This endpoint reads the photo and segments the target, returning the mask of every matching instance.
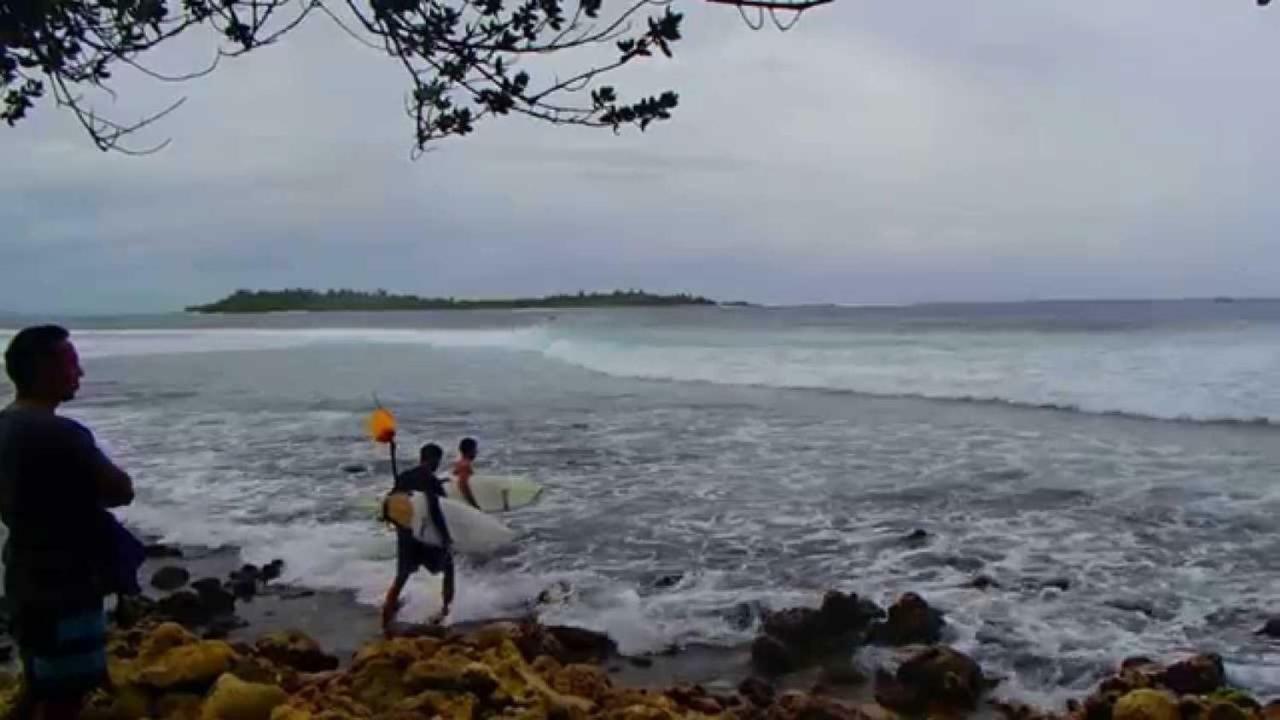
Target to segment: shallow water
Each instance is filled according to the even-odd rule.
[[[917,590],[950,614],[952,641],[1010,679],[1001,692],[1048,703],[1087,687],[1125,655],[1222,651],[1234,680],[1261,693],[1280,693],[1280,652],[1253,635],[1280,590],[1280,544],[1272,521],[1280,507],[1273,481],[1280,469],[1279,430],[1255,418],[1280,418],[1280,393],[1270,381],[1280,369],[1280,306],[1264,303],[1095,304],[894,309],[722,310],[273,316],[253,318],[132,318],[75,325],[89,374],[81,400],[69,407],[135,475],[141,492],[127,519],[178,543],[244,545],[251,560],[287,559],[286,581],[356,591],[366,602],[378,601],[391,573],[392,542],[367,507],[388,484],[385,453],[362,436],[374,393],[399,416],[405,448],[431,439],[451,447],[465,433],[481,438],[481,468],[532,477],[548,487],[540,503],[506,516],[523,538],[511,551],[464,566],[457,611],[459,620],[515,613],[558,580],[573,589],[543,617],[607,630],[630,652],[656,651],[675,643],[735,644],[751,637],[735,606],[811,603],[830,586],[859,591],[886,602],[903,590]],[[430,613],[434,601],[425,582],[417,583],[406,616]],[[963,586],[980,573],[1001,586],[983,593]],[[932,533],[922,546],[901,539],[917,526]]]

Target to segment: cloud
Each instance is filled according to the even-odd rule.
[[[159,126],[174,144],[159,155],[141,159],[96,153],[69,117],[44,107],[19,128],[0,132],[0,308],[19,310],[164,310],[246,286],[381,286],[430,294],[497,295],[630,285],[784,302],[858,302],[1063,296],[1161,296],[1270,293],[1269,279],[1254,269],[1280,259],[1269,240],[1278,216],[1262,189],[1276,182],[1280,149],[1272,129],[1280,103],[1265,90],[1275,83],[1273,18],[1250,3],[1136,0],[1124,4],[1029,3],[922,7],[842,1],[808,12],[788,34],[747,31],[731,8],[687,3],[686,38],[673,61],[646,64],[618,79],[623,89],[681,91],[677,118],[642,135],[550,128],[514,118],[482,124],[477,133],[412,162],[400,69],[318,19],[291,37],[182,87],[124,76],[119,113],[141,113],[187,94],[188,102]],[[169,72],[198,67],[212,54],[213,38],[197,36],[165,49],[151,64]],[[555,68],[572,68],[573,58],[552,58]]]

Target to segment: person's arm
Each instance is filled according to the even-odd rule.
[[[98,495],[99,500],[105,508],[114,508],[130,505],[134,499],[134,486],[130,475],[121,469],[105,455],[97,445],[90,431],[77,423],[72,422],[69,430],[71,450],[80,461]]]
[[[440,504],[440,499],[443,494],[437,481],[430,486],[426,494],[429,516],[439,532],[443,546],[446,550],[451,549],[452,541]]]

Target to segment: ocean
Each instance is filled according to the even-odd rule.
[[[1280,694],[1280,645],[1252,634],[1271,612],[1280,612],[1280,302],[1187,301],[840,307],[126,317],[68,320],[87,367],[82,396],[65,410],[88,425],[139,486],[138,501],[123,517],[170,542],[242,547],[250,561],[287,560],[286,581],[349,592],[374,605],[392,578],[394,542],[369,509],[390,484],[385,451],[365,438],[363,422],[376,397],[400,418],[403,465],[421,442],[436,441],[451,451],[463,435],[480,439],[480,471],[527,476],[547,486],[541,502],[504,517],[520,534],[519,544],[495,557],[463,562],[455,620],[521,613],[547,588],[557,589],[542,618],[608,631],[631,654],[690,644],[735,645],[753,637],[748,608],[814,604],[828,587],[856,591],[886,604],[902,591],[915,590],[948,614],[951,642],[1006,678],[1001,694],[1045,703],[1080,694],[1123,657],[1217,650],[1235,683],[1263,694]],[[404,616],[426,615],[433,600],[419,581]],[[980,574],[999,584],[985,592],[967,586]],[[931,534],[923,545],[903,541],[917,527]]]

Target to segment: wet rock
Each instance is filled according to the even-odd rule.
[[[662,576],[656,579],[651,585],[656,589],[669,589],[679,584],[684,578],[683,573],[676,573]]]
[[[1202,654],[1176,663],[1168,667],[1159,678],[1160,684],[1179,695],[1205,695],[1218,690],[1225,685],[1225,671],[1222,658],[1216,654]]]
[[[746,679],[740,683],[737,689],[739,694],[750,703],[758,707],[769,707],[774,701],[776,692],[773,686],[766,680],[753,676]]]
[[[922,546],[928,543],[932,536],[926,530],[917,528],[901,538],[903,542],[911,546]]]
[[[768,674],[777,674],[789,672],[819,660],[825,655],[848,649],[861,640],[872,622],[885,614],[878,606],[853,594],[832,591],[826,594],[819,609],[796,608],[764,613],[762,619],[762,632],[752,644],[752,661],[758,669]]]
[[[985,591],[989,589],[1000,589],[1000,584],[988,575],[978,575],[966,584],[967,587],[979,590]]]
[[[255,645],[257,654],[277,664],[292,668],[302,673],[315,673],[333,670],[340,666],[337,658],[324,652],[316,641],[299,631],[289,630],[266,635],[259,639]]]
[[[887,619],[872,626],[870,634],[871,642],[884,645],[931,644],[940,641],[945,622],[940,612],[933,608],[921,597],[914,593],[905,593],[889,609]]]
[[[277,593],[277,596],[284,600],[295,600],[309,598],[315,596],[316,592],[312,590],[303,588],[288,588]]]
[[[1124,670],[1148,668],[1156,666],[1155,661],[1146,656],[1132,656],[1125,659],[1121,662],[1120,669]]]
[[[1138,689],[1125,694],[1116,701],[1111,714],[1112,720],[1181,720],[1177,699],[1167,692],[1153,689]]]
[[[637,668],[646,669],[652,667],[654,663],[651,658],[643,657],[629,657],[627,659],[628,663]]]
[[[167,566],[159,569],[151,576],[150,585],[155,589],[166,592],[176,590],[186,585],[190,580],[190,573],[184,568],[176,566]]]
[[[342,471],[349,474],[359,474],[368,472],[367,466],[357,463],[350,463],[342,466]]]
[[[285,566],[284,560],[280,559],[275,559],[262,568],[260,578],[262,583],[268,583],[281,577]]]
[[[774,676],[789,673],[801,667],[801,662],[788,644],[774,636],[768,634],[757,636],[751,646],[752,665],[758,670],[768,675]]]
[[[177,547],[160,543],[152,543],[146,545],[144,549],[145,557],[152,559],[175,558],[183,558],[183,551]]]
[[[554,583],[541,591],[536,598],[536,604],[541,605],[556,605],[561,604],[567,600],[572,594],[572,586],[567,582],[562,580]]]
[[[15,650],[13,645],[7,642],[0,642],[0,663],[9,663],[13,658]]]
[[[286,702],[287,696],[284,690],[275,685],[246,682],[231,674],[223,674],[217,681],[203,708],[202,720],[270,720],[273,710]]]
[[[946,646],[933,646],[919,652],[900,665],[894,676],[882,671],[877,675],[876,700],[886,707],[905,713],[970,711],[976,708],[980,698],[987,688],[987,682],[979,665],[966,655]]]
[[[1242,708],[1250,712],[1260,712],[1264,709],[1259,702],[1244,691],[1234,688],[1222,687],[1208,694],[1208,699],[1212,702],[1219,702],[1230,703]]]
[[[581,663],[599,663],[617,654],[617,645],[608,635],[587,629],[564,626],[545,626],[546,630],[559,644],[562,649],[562,654],[556,658],[564,664]]]
[[[250,601],[256,596],[258,588],[258,584],[257,580],[248,576],[241,575],[232,578],[229,585],[232,594],[237,600]]]
[[[197,593],[189,591],[180,591],[171,594],[157,601],[154,608],[154,613],[160,617],[172,620],[185,626],[199,626],[207,623],[214,616]]]
[[[1262,635],[1273,638],[1280,638],[1280,617],[1274,617],[1267,620],[1265,624],[1258,630],[1256,634]]]
[[[769,716],[770,720],[868,720],[868,715],[859,707],[822,696],[793,692],[782,695],[770,709]]]
[[[235,608],[235,597],[225,589],[221,582],[214,578],[205,578],[192,583],[191,587],[197,595],[207,614],[211,617],[215,617],[233,613]]]

